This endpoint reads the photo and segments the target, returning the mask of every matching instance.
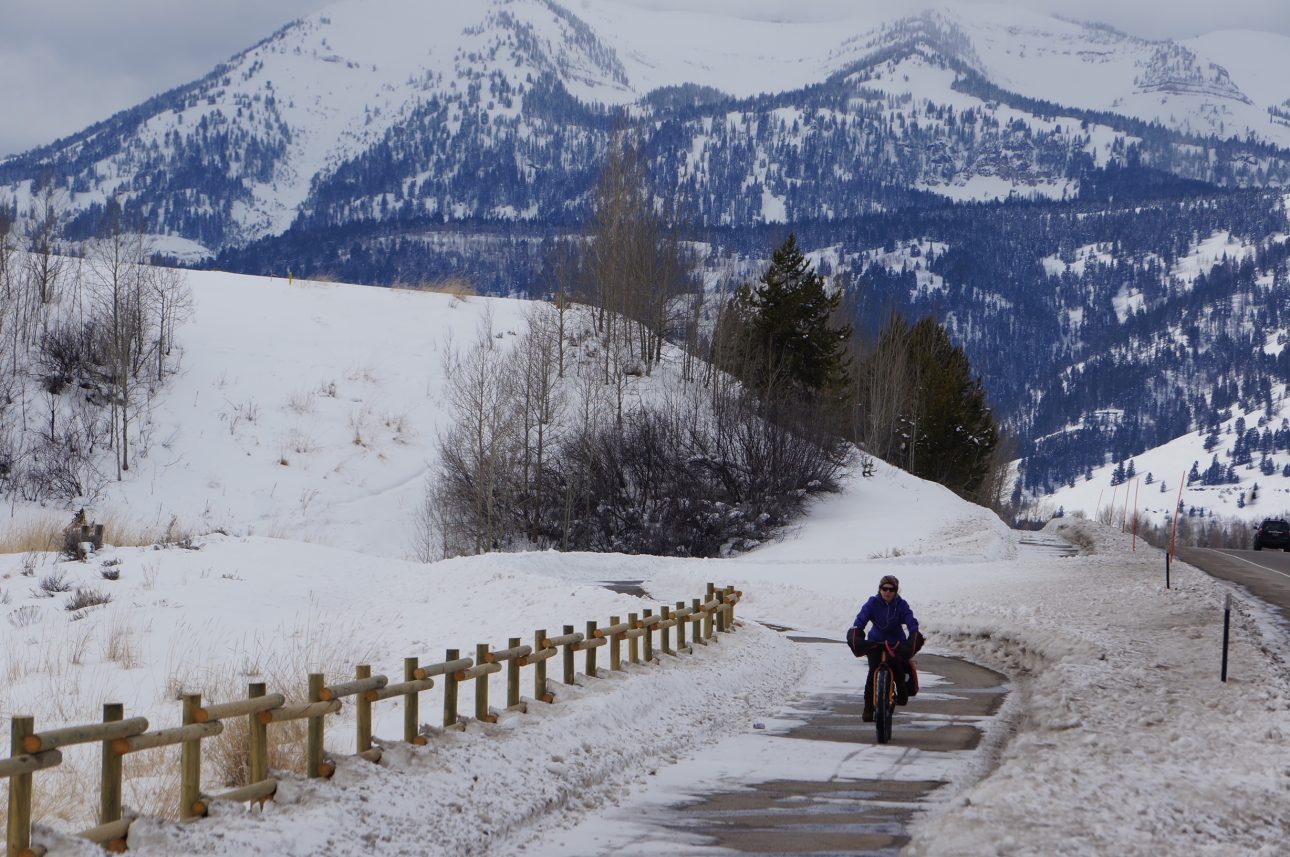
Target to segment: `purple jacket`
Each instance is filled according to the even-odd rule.
[[[854,622],[854,626],[863,629],[867,623],[872,622],[873,626],[868,633],[866,639],[877,642],[904,642],[907,636],[901,626],[908,626],[910,637],[918,632],[919,625],[908,603],[901,597],[897,595],[889,605],[880,595],[872,595],[862,607]]]

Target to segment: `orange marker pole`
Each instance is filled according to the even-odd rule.
[[[1187,474],[1185,470],[1180,480],[1178,498],[1174,511],[1169,551],[1169,556],[1171,560],[1175,554],[1175,541],[1178,519],[1180,515],[1181,499],[1183,488],[1186,483]]]

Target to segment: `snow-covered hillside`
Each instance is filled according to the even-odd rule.
[[[212,272],[188,272],[195,303],[191,321],[176,333],[183,352],[180,374],[148,417],[149,446],[127,482],[108,484],[101,506],[131,523],[164,529],[173,516],[179,530],[293,538],[398,558],[412,556],[412,520],[434,463],[445,403],[445,362],[453,350],[474,342],[480,322],[490,312],[495,333],[505,339],[523,330],[524,302],[296,280],[249,277]]]
[[[144,855],[240,853],[253,847],[285,854],[369,854],[374,841],[392,853],[509,853],[632,797],[659,767],[683,756],[702,766],[704,749],[772,714],[822,672],[857,668],[841,645],[838,662],[805,664],[803,649],[760,623],[838,637],[882,573],[896,573],[939,654],[965,654],[1010,674],[1015,698],[987,730],[987,752],[937,773],[952,780],[912,828],[919,854],[980,853],[991,842],[1018,854],[1050,853],[1075,837],[1128,853],[1210,853],[1279,848],[1278,786],[1287,764],[1277,731],[1290,700],[1283,664],[1258,652],[1279,650],[1283,634],[1256,603],[1241,602],[1228,713],[1243,729],[1213,715],[1212,673],[1189,649],[1215,643],[1222,587],[1190,569],[1175,570],[1175,589],[1162,596],[1158,559],[1115,532],[1077,521],[1071,533],[1085,555],[1063,560],[1024,545],[992,513],[880,463],[870,479],[854,472],[780,541],[734,559],[708,560],[547,552],[494,554],[423,565],[402,560],[402,535],[444,411],[437,356],[489,314],[503,340],[526,308],[517,302],[206,274],[194,275],[195,313],[178,335],[186,372],[162,393],[151,416],[149,454],[89,515],[117,509],[156,522],[178,514],[193,536],[182,545],[107,547],[80,563],[41,553],[0,555],[0,714],[31,713],[43,728],[95,720],[103,702],[120,702],[158,728],[179,723],[178,692],[200,690],[208,701],[237,698],[250,680],[300,694],[306,671],[347,676],[358,662],[394,677],[408,655],[430,660],[483,641],[500,648],[508,638],[694,597],[708,581],[741,587],[743,629],[693,656],[561,689],[558,703],[458,733],[429,728],[426,748],[389,744],[381,766],[343,757],[334,780],[311,783],[283,773],[277,800],[261,813],[220,807],[211,819],[182,825],[150,817],[135,823],[130,848]],[[98,853],[47,832],[88,827],[86,795],[98,780],[96,748],[69,749],[58,774],[37,774],[38,837],[65,855]],[[174,808],[165,773],[175,761],[153,758],[128,775],[126,804],[150,816]],[[860,746],[842,776],[882,775],[886,757]],[[52,582],[109,596],[106,603],[71,612]],[[390,740],[401,735],[402,711],[391,703],[377,706],[375,734]],[[352,713],[328,727],[329,752],[343,755],[352,748]],[[206,788],[219,786],[229,760],[209,743]],[[643,580],[647,601],[603,589],[602,580]],[[438,723],[436,689],[423,704],[423,722]],[[1184,759],[1205,766],[1205,778],[1182,777]],[[1134,693],[1083,693],[1122,686],[1127,666]],[[461,711],[471,711],[470,688],[462,688]],[[1088,609],[1107,598],[1116,610]]]
[[[1283,385],[1274,390],[1272,415],[1262,408],[1247,412],[1238,407],[1229,409],[1229,416],[1210,429],[1191,432],[1161,446],[1090,471],[1085,476],[1039,500],[1041,513],[1081,513],[1131,529],[1136,509],[1142,522],[1156,526],[1171,525],[1171,510],[1180,504],[1182,516],[1196,525],[1211,515],[1250,522],[1251,527],[1266,517],[1290,518],[1290,466],[1283,439],[1290,430],[1290,405]],[[1241,440],[1248,454],[1244,456],[1236,441],[1254,431],[1253,440]],[[1275,437],[1283,437],[1282,447],[1276,445]],[[1108,414],[1107,419],[1120,419],[1120,414]]]

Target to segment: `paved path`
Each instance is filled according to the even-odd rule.
[[[525,855],[572,857],[747,854],[768,855],[848,855],[895,854],[908,840],[909,819],[950,779],[963,776],[975,756],[983,722],[996,713],[1008,690],[1004,676],[959,659],[923,654],[917,658],[924,690],[896,713],[891,744],[876,745],[874,726],[861,720],[864,669],[861,661],[841,661],[857,667],[815,676],[808,693],[790,703],[776,719],[659,771],[646,789],[569,831],[554,831],[524,850]],[[819,650],[811,655],[816,663],[838,664],[842,642],[789,634],[789,638]]]

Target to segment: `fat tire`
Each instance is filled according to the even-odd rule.
[[[893,712],[892,670],[884,664],[874,674],[874,718],[878,744],[886,744],[890,741]]]

